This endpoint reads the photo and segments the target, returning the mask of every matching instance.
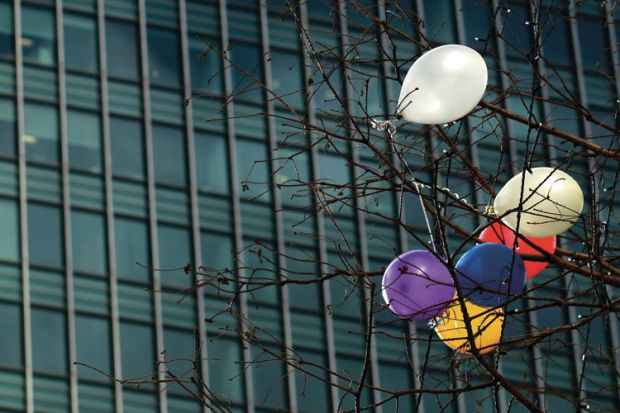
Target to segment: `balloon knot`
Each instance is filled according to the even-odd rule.
[[[393,123],[393,119],[392,119],[381,121],[373,119],[370,119],[370,126],[379,131],[383,131],[387,130],[392,131],[396,128],[395,127]]]
[[[496,213],[494,207],[491,205],[487,205],[485,208],[485,214],[489,215],[496,216]]]

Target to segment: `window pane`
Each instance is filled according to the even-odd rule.
[[[101,150],[100,127],[100,118],[96,114],[80,111],[68,110],[68,134],[69,158],[71,167],[82,169],[97,173],[101,173]]]
[[[2,234],[0,237],[0,245],[3,245],[0,249],[0,259],[14,261],[18,261],[20,258],[20,251],[19,242],[20,238],[19,225],[19,216],[17,203],[11,199],[0,198],[0,228],[2,228]]]
[[[303,108],[304,98],[304,86],[302,76],[303,65],[302,67],[300,56],[296,53],[277,51],[274,50],[271,54],[272,72],[272,84],[273,90],[277,95],[281,97],[284,102],[296,108]],[[282,105],[277,99],[276,104]]]
[[[609,60],[608,55],[609,47],[607,44],[606,36],[607,26],[603,25],[603,21],[594,21],[582,19],[577,22],[579,33],[579,37],[581,45],[582,57],[582,61],[586,69],[595,70],[600,70],[604,72],[609,72]]]
[[[191,78],[192,89],[199,90],[218,95],[222,93],[222,75],[221,77],[222,66],[219,52],[216,48],[217,43],[198,35],[190,35],[189,44],[189,58]]]
[[[235,338],[231,338],[221,335],[217,335],[208,341],[209,373],[210,384],[219,399],[225,402],[230,401],[243,401],[243,375],[240,362],[242,359],[239,341]]]
[[[97,214],[73,210],[71,214],[71,221],[73,252],[73,262],[75,271],[91,274],[99,274],[103,275],[107,273],[107,253],[104,218],[101,215]]]
[[[218,136],[208,135],[204,133],[196,133],[195,149],[196,155],[197,180],[199,189],[206,191],[225,194],[229,192],[230,185],[229,180],[228,166],[227,143],[222,137]]]
[[[159,29],[149,28],[148,33],[149,66],[150,76],[150,81],[154,84],[169,86],[177,86],[181,83],[179,59],[179,41],[178,34],[172,31]]]
[[[139,70],[140,55],[137,42],[138,34],[137,29],[135,24],[109,19],[106,22],[106,48],[108,72],[109,76],[122,78],[136,80],[140,77]]]
[[[0,303],[0,314],[3,314],[0,318],[0,331],[4,332],[0,336],[0,365],[6,366],[19,367],[23,365],[22,353],[23,349],[22,336],[22,320],[20,306],[6,303]]]
[[[166,225],[158,225],[158,231],[159,253],[159,268],[163,270],[176,269],[180,269],[175,271],[162,271],[160,274],[162,285],[180,288],[186,288],[192,285],[192,279],[190,275],[186,275],[182,269],[185,264],[192,262],[191,241],[189,231],[183,228]]]
[[[234,271],[234,248],[232,240],[230,236],[207,232],[203,232],[201,235],[202,257],[202,265],[217,270],[223,270],[227,268]]]
[[[11,5],[7,3],[0,3],[0,54],[7,54],[12,55],[14,52],[13,25],[13,11]]]
[[[165,328],[164,333],[165,356],[168,361],[167,369],[177,376],[186,379],[192,376],[193,370],[192,361],[196,359],[196,353],[194,341],[194,336],[192,331],[186,331],[168,328]],[[169,387],[173,392],[178,394],[187,395],[186,390],[182,389],[179,385]]]
[[[239,140],[237,149],[238,177],[240,183],[234,183],[241,186],[242,197],[252,199],[256,198],[267,201],[270,197],[269,186],[269,182],[268,157],[265,145],[261,143],[247,140]]]
[[[33,203],[28,204],[28,236],[30,263],[49,266],[58,268],[63,266],[64,261],[63,252],[63,243],[61,218],[61,214],[59,208]]]
[[[110,351],[111,346],[108,320],[100,318],[87,316],[78,314],[75,321],[76,327],[77,361],[100,370],[106,373],[113,375]],[[85,378],[102,381],[110,380],[103,374],[84,366],[78,366],[78,372],[79,378]]]
[[[439,2],[426,0],[424,1],[425,25],[427,31],[427,35],[437,41],[443,43],[450,43],[456,40],[456,31],[455,27],[453,6],[451,2]]]
[[[141,122],[124,118],[110,117],[110,133],[112,156],[112,166],[114,175],[124,176],[139,179],[144,178],[144,150],[142,126]]]
[[[8,99],[0,99],[0,155],[14,157],[15,153],[16,141],[15,106],[13,101]],[[0,43],[3,41],[0,37]]]
[[[98,46],[95,21],[96,19],[70,13],[66,13],[64,17],[64,27],[65,61],[67,68],[76,69],[93,72],[97,71],[98,65]]]
[[[155,178],[157,183],[161,183],[185,186],[186,182],[186,153],[184,135],[181,129],[159,125],[153,125],[153,144],[155,171]]]
[[[287,404],[286,391],[285,392],[287,376],[282,363],[278,362],[274,362],[274,357],[267,352],[263,352],[259,349],[253,346],[252,351],[252,355],[254,363],[251,368],[252,375],[255,385],[255,394],[257,405],[278,409],[286,409]],[[279,350],[272,348],[271,352],[278,352]]]
[[[67,369],[67,356],[66,333],[67,333],[65,316],[62,312],[45,309],[33,308],[31,313],[32,321],[32,341],[33,363],[34,370],[38,371],[60,373],[66,373]]]
[[[122,370],[123,379],[132,379],[148,376],[157,371],[156,366],[156,360],[154,348],[154,338],[152,326],[122,321],[120,324],[121,348]]]
[[[260,85],[263,81],[262,56],[262,52],[258,46],[236,42],[233,46],[231,52],[231,56],[233,64],[232,70],[233,78],[233,93],[243,99],[255,101],[262,101],[263,91]]]
[[[117,270],[119,277],[148,283],[150,276],[148,268],[150,266],[148,232],[146,224],[141,221],[126,219],[117,217],[115,220],[115,227]]]
[[[25,134],[23,138],[25,143],[27,158],[29,160],[39,161],[57,164],[59,159],[58,138],[58,116],[56,108],[52,106],[26,102],[24,106],[25,126]]]
[[[45,64],[53,64],[56,60],[55,30],[54,15],[52,10],[25,6],[22,9],[22,29],[23,33],[21,42],[23,51],[24,60],[34,61]]]

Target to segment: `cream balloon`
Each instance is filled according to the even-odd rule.
[[[521,211],[518,229],[523,235],[538,237],[547,237],[559,234],[569,229],[578,218],[581,213],[584,201],[583,194],[579,185],[573,178],[563,171],[547,167],[532,168],[531,173],[526,171],[520,173],[509,180],[497,195],[494,201],[494,211],[500,217],[509,211],[514,210],[502,218],[503,222],[514,230],[517,226],[518,215],[517,210]],[[522,188],[524,188],[522,198],[523,204],[520,206]]]
[[[424,124],[439,124],[451,122],[461,118],[468,114],[478,103],[485,92],[488,76],[486,63],[480,54],[471,48],[461,45],[451,44],[435,48],[427,52],[418,59],[409,70],[402,85],[398,103],[398,112],[406,121]]]

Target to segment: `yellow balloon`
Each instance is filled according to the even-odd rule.
[[[465,300],[465,304],[470,321],[476,347],[482,355],[494,350],[500,342],[504,318],[504,314],[502,308],[492,308],[482,307]],[[455,298],[452,304],[447,308],[442,317],[436,318],[435,332],[444,343],[449,347],[461,353],[470,354],[470,345],[466,326],[460,302]]]

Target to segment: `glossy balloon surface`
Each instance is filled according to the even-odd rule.
[[[409,70],[403,82],[398,102],[398,112],[406,121],[424,124],[442,124],[457,120],[468,114],[478,103],[485,92],[488,76],[486,63],[480,54],[471,48],[462,45],[450,44],[435,48],[427,52],[416,61]]]
[[[544,255],[520,238],[515,245],[516,235],[513,230],[499,222],[495,222],[482,231],[479,238],[486,243],[497,243],[505,245],[510,248],[515,246],[515,250],[520,256],[529,255],[534,255],[541,256]],[[542,238],[522,236],[532,243],[550,254],[554,252],[556,248],[556,236]],[[529,279],[533,278],[545,269],[549,263],[545,261],[538,261],[523,259],[526,271],[526,277]]]
[[[584,202],[583,194],[579,185],[571,176],[562,171],[546,167],[532,168],[531,172],[525,171],[511,178],[498,193],[494,201],[494,209],[496,214],[501,217],[505,224],[525,235],[537,237],[547,237],[559,234],[569,229],[580,216]],[[521,211],[520,218],[517,211]]]
[[[494,350],[500,342],[504,320],[504,315],[501,308],[489,308],[478,306],[465,300],[465,304],[470,322],[471,328],[473,334],[474,344],[481,354],[486,354]],[[452,305],[450,305],[442,316],[436,319],[435,331],[439,338],[450,348],[461,353],[470,353],[471,348],[466,324],[461,305],[459,301],[455,299]]]
[[[403,318],[421,321],[428,320],[440,314],[447,306],[454,294],[453,278],[445,264],[429,251],[421,250],[414,250],[402,254],[391,262],[385,271],[382,282],[382,294],[391,311]]]
[[[496,307],[504,304],[513,297],[522,293],[525,286],[526,277],[524,263],[520,256],[507,246],[494,243],[487,243],[475,246],[461,257],[455,266],[456,274],[463,297],[474,304],[489,307]]]

